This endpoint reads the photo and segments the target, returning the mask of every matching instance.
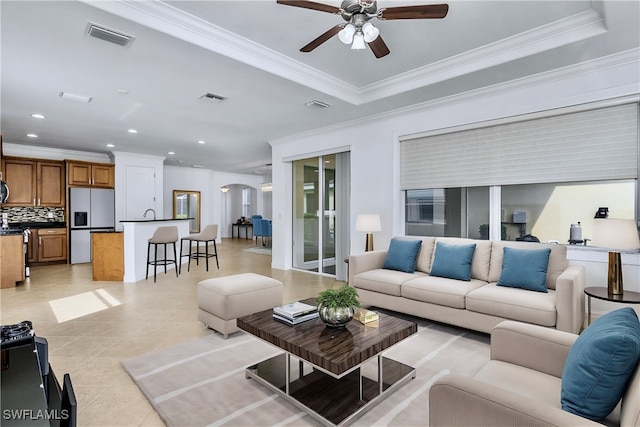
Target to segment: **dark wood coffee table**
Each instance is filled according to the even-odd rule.
[[[396,361],[382,355],[384,351],[418,331],[415,323],[381,313],[375,326],[363,325],[354,319],[343,329],[327,328],[319,318],[292,326],[273,320],[272,310],[267,310],[236,319],[238,327],[281,349],[283,353],[247,368],[246,375],[273,390],[323,423],[330,425],[341,425],[353,421],[396,389],[415,377],[415,368]],[[377,367],[364,373],[362,367],[365,362],[377,356]],[[303,302],[315,305],[315,298]]]

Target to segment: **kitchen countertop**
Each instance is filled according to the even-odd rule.
[[[194,219],[196,218],[169,218],[167,219],[142,219],[122,220],[119,222],[124,223],[137,223],[156,222],[177,221],[185,221]]]
[[[35,228],[65,228],[67,223],[58,221],[38,222],[28,222],[10,222],[9,227]]]

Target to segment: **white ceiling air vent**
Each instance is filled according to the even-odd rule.
[[[135,39],[135,37],[130,35],[125,34],[119,31],[89,22],[87,26],[87,32],[90,36],[125,47],[129,47]]]
[[[219,103],[226,99],[225,97],[211,93],[206,93],[199,98],[212,101],[216,103]]]
[[[305,103],[306,106],[309,107],[319,108],[322,109],[327,108],[331,105],[318,100],[313,100]]]

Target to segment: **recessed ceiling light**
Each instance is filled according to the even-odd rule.
[[[110,148],[114,148],[115,146],[114,144],[108,143],[110,144],[106,144],[106,147]]]
[[[134,134],[135,134],[139,132],[135,129],[128,129],[128,132]]]
[[[195,164],[191,166],[194,168],[202,168],[205,166],[199,165],[195,165]]]
[[[128,90],[124,89],[117,89],[115,92],[119,94],[121,94],[125,95],[131,93]]]
[[[171,151],[170,151],[166,154],[171,155],[175,155],[175,152]]]
[[[47,117],[43,115],[38,113],[35,113],[31,115],[32,118],[41,119],[43,119]]]
[[[27,137],[32,138],[37,138],[38,136],[37,134],[33,133],[30,133],[26,134]]]
[[[207,143],[203,140],[198,140],[197,143],[200,144],[205,144]]]

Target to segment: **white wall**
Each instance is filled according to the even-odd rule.
[[[262,176],[247,174],[233,174],[202,169],[198,169],[170,166],[165,166],[163,184],[164,199],[163,210],[165,219],[173,216],[173,189],[201,191],[201,227],[210,224],[219,224],[218,241],[222,238],[231,237],[230,224],[240,216],[237,210],[241,208],[241,192],[243,187],[252,187],[259,193]],[[262,210],[262,198],[259,194],[255,200],[257,212]],[[225,194],[220,189],[225,186],[231,190]]]
[[[573,67],[495,86],[401,110],[392,113],[273,141],[273,226],[274,232],[272,265],[276,268],[289,269],[292,264],[291,226],[292,222],[291,195],[291,160],[312,157],[322,153],[341,151],[346,147],[351,150],[351,253],[363,252],[363,234],[352,230],[358,213],[380,213],[383,231],[375,234],[375,247],[387,247],[392,236],[403,234],[403,203],[399,181],[399,137],[424,132],[553,109],[628,96],[638,97],[640,85],[640,59],[636,53],[624,52],[618,56],[579,65]],[[631,270],[629,276],[640,276],[640,271]]]

